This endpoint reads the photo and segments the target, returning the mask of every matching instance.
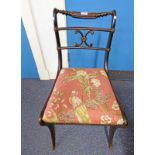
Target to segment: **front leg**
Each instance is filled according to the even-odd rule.
[[[116,126],[110,126],[109,133],[108,137],[109,149],[112,149],[112,145],[114,134],[117,128]]]
[[[50,131],[52,143],[52,149],[55,150],[55,129],[54,124],[50,124],[52,125],[48,125],[48,127]]]

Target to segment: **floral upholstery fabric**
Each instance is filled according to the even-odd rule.
[[[43,121],[49,123],[60,123],[89,124],[122,125],[126,124],[126,120],[123,117],[119,106],[106,73],[103,69],[83,69],[67,68],[61,70],[55,85],[44,112]]]

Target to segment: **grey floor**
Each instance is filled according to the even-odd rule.
[[[44,127],[39,126],[38,121],[39,114],[47,97],[53,82],[52,80],[48,81],[32,80],[22,80],[22,123],[22,140],[21,138],[22,146],[22,155],[133,155],[134,153],[134,96],[133,89],[134,85],[133,80],[124,80],[126,81],[118,80],[113,80],[112,82],[113,86],[116,91],[121,102],[122,102],[122,106],[126,113],[128,120],[129,125],[127,129],[117,129],[114,139],[114,143],[112,151],[109,151],[105,132],[104,127],[100,126],[73,126],[75,125],[67,126],[62,125],[56,126],[56,142],[57,146],[55,151],[52,151],[50,146],[51,144],[50,135],[48,129]]]

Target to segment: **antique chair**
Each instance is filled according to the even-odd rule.
[[[106,127],[109,126],[109,132],[107,137],[109,146],[109,148],[112,148],[112,140],[115,132],[117,128],[122,127],[127,127],[127,121],[124,113],[121,109],[119,102],[112,88],[108,75],[108,60],[113,34],[115,30],[116,16],[116,11],[114,10],[110,12],[91,13],[83,12],[78,12],[59,10],[55,8],[53,11],[54,19],[54,29],[57,43],[58,59],[58,70],[56,79],[52,89],[42,111],[41,112],[39,120],[40,125],[44,125],[48,127],[50,131],[51,135],[52,143],[52,148],[55,149],[55,131],[54,124],[65,125],[73,124],[78,125],[102,125]],[[104,69],[100,68],[62,68],[62,50],[66,49],[77,49],[87,50],[85,49],[100,51],[105,51],[104,65]],[[59,13],[73,18],[88,19],[95,19],[100,17],[111,16],[111,28],[80,27],[58,27],[57,20],[57,14]],[[82,43],[78,44],[76,42],[74,46],[61,46],[60,42],[59,31],[63,30],[75,30],[75,33],[81,34],[81,42]],[[102,32],[101,31],[109,33],[108,38],[107,44],[105,48],[97,47],[93,47],[93,44],[87,44],[87,36],[90,32],[92,34],[96,31]],[[84,35],[82,32],[84,30],[88,32]]]

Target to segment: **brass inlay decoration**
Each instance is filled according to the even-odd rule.
[[[109,52],[110,50],[110,48],[106,48],[106,51]]]
[[[84,42],[86,41],[86,37],[84,36],[80,39]]]

